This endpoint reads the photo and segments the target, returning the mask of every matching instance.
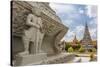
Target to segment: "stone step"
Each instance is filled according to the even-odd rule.
[[[60,54],[48,57],[46,57],[48,58],[34,63],[28,64],[31,65],[35,65],[42,64],[40,65],[47,64],[54,64],[65,63],[69,63],[69,61],[72,61],[75,57],[75,55],[73,54],[64,53],[60,53]]]

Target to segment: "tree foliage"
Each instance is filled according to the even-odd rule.
[[[68,51],[68,48],[72,46],[68,43],[66,43],[65,50]]]
[[[71,47],[69,47],[68,50],[68,52],[73,52],[75,50]]]
[[[81,46],[79,50],[79,52],[84,52],[86,50]]]
[[[96,49],[94,48],[92,48],[92,52],[96,52]]]

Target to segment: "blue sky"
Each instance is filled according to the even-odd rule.
[[[84,31],[84,27],[87,22],[89,29],[89,30],[92,40],[96,40],[97,38],[97,6],[93,5],[86,5],[72,4],[66,4],[54,3],[50,3],[50,6],[56,13],[60,18],[61,19],[63,24],[68,27],[69,27],[69,30],[68,31],[62,40],[71,41],[74,39],[74,38],[76,34],[77,39],[80,40],[83,38]]]

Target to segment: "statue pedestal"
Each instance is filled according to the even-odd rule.
[[[39,61],[43,60],[47,58],[46,53],[40,53],[38,54],[33,55],[31,54],[32,55],[19,56],[16,57],[16,60],[14,65],[17,66],[22,66],[25,65],[23,66],[28,65],[34,63],[39,63],[37,62],[41,63]]]
[[[53,56],[48,57],[44,62],[46,62],[43,64],[56,64],[63,63],[67,63],[75,58],[75,55],[73,54],[63,53],[58,54]]]

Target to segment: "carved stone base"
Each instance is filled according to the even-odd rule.
[[[32,55],[19,56],[16,57],[16,62],[15,60],[14,66],[24,66],[29,65],[33,63],[35,64],[36,63],[47,58],[46,54],[44,53],[38,53],[40,54]]]
[[[53,56],[47,57],[45,53],[41,53],[41,54],[32,55],[28,55],[17,57],[16,56],[16,61],[14,65],[15,66],[29,66],[41,64],[41,65],[44,64],[56,64],[63,63],[67,63],[75,58],[75,55],[74,54],[62,53],[58,54]]]
[[[73,54],[63,53],[59,53],[61,54],[54,55],[56,56],[48,57],[48,59],[44,61],[45,63],[43,64],[56,64],[63,63],[67,63],[75,58],[75,55]]]

